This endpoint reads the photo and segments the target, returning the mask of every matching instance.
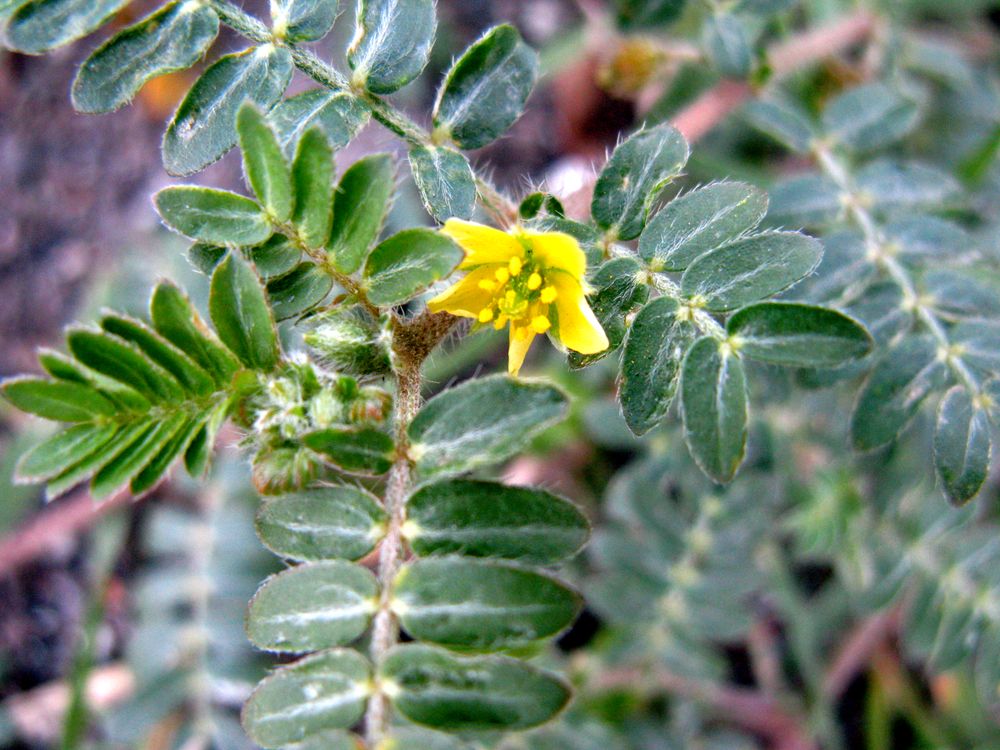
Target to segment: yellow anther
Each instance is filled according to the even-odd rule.
[[[509,320],[508,316],[502,313],[501,313],[494,322],[494,329],[498,330],[502,329],[506,325]]]
[[[528,279],[527,284],[528,289],[533,291],[538,289],[542,283],[542,277],[536,272],[530,275]]]
[[[496,280],[501,284],[506,283],[510,279],[510,275],[509,271],[505,268],[500,268],[496,270],[495,275]]]
[[[557,291],[554,287],[550,286],[543,289],[540,296],[540,299],[543,304],[551,304],[557,297]]]
[[[483,279],[478,282],[478,288],[483,290],[489,292],[495,291],[496,287],[496,283],[492,281],[487,279]]]
[[[491,321],[494,317],[494,313],[492,308],[484,308],[479,312],[478,319],[480,323],[487,323]]]
[[[514,256],[509,259],[508,266],[509,271],[511,275],[515,277],[519,275],[522,269],[522,262],[520,258],[516,256]]]
[[[543,316],[535,316],[531,322],[531,327],[534,332],[539,334],[543,334],[551,327],[551,323],[547,317]]]
[[[508,306],[514,305],[516,298],[516,293],[512,290],[508,290],[505,295],[505,301]]]

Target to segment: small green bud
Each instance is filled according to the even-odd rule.
[[[319,474],[321,466],[315,455],[307,449],[284,444],[269,446],[262,446],[252,460],[252,474],[254,486],[261,495],[283,494],[306,488]]]
[[[336,424],[344,424],[345,416],[344,403],[338,394],[331,388],[325,388],[310,400],[308,405],[310,422],[317,428],[324,428]]]
[[[314,318],[313,329],[304,335],[305,343],[317,357],[334,369],[358,376],[380,375],[390,372],[390,338],[385,320],[376,320],[366,313],[359,311],[335,311],[324,312]]]

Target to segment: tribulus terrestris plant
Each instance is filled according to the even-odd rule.
[[[68,328],[65,352],[41,351],[42,374],[8,379],[2,393],[17,408],[66,426],[28,451],[17,466],[21,481],[44,483],[50,500],[85,481],[96,503],[120,492],[149,494],[178,462],[194,478],[206,477],[221,426],[237,425],[260,500],[255,533],[288,567],[264,580],[248,605],[245,631],[252,645],[283,657],[244,702],[241,725],[252,742],[265,749],[671,746],[853,748],[836,718],[837,700],[874,650],[836,651],[833,641],[856,620],[872,633],[898,632],[908,658],[932,671],[956,670],[979,689],[970,699],[990,707],[1000,701],[1000,630],[993,507],[958,510],[988,485],[1000,393],[1000,297],[997,293],[998,93],[995,38],[978,59],[912,27],[920,2],[856,11],[853,3],[771,0],[580,3],[608,46],[598,78],[620,97],[668,91],[597,169],[589,202],[540,190],[509,198],[467,155],[501,138],[521,115],[539,75],[539,58],[511,24],[492,27],[455,59],[440,84],[427,128],[391,99],[429,64],[437,23],[434,0],[360,0],[355,9],[331,0],[271,0],[267,19],[226,0],[175,0],[109,37],[82,64],[71,91],[75,109],[93,114],[122,108],[152,78],[196,66],[225,26],[244,42],[203,69],[165,129],[161,157],[170,175],[193,175],[238,147],[248,188],[245,195],[198,185],[170,185],[152,198],[163,224],[192,242],[188,260],[210,279],[206,322],[180,287],[164,280],[153,289],[146,320],[108,311],[95,325]],[[508,484],[495,470],[572,413],[572,424],[598,446],[637,454],[612,477],[596,515],[545,487]],[[128,4],[127,0],[8,0],[6,42],[12,50],[40,55],[95,31]],[[493,330],[507,334],[507,372],[481,372],[426,399],[428,357]],[[337,174],[335,157],[371,120],[399,139],[405,152],[364,155]],[[587,601],[605,635],[565,661],[543,646],[571,628]],[[426,209],[428,224],[386,233],[387,217],[407,171]],[[792,75],[817,59],[861,46],[844,81]],[[354,23],[345,65],[317,57],[307,45]],[[566,357],[542,379],[520,374],[543,337]],[[755,689],[728,686],[733,644],[748,644]],[[698,162],[689,144],[737,106],[741,113]],[[867,747],[876,748],[889,709],[873,703]],[[648,702],[660,694],[678,698],[677,710],[659,718]],[[706,92],[670,124],[671,96],[692,98]],[[286,98],[295,70],[314,85]],[[988,743],[999,736],[988,724],[964,740]],[[717,732],[704,718],[718,711],[734,732]],[[821,569],[814,594],[803,587],[804,570]],[[587,559],[560,573],[592,536]],[[769,44],[806,26],[805,39]],[[845,19],[809,28],[838,8]]]

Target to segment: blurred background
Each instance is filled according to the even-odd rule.
[[[241,631],[246,599],[276,563],[259,545],[252,530],[255,496],[231,435],[206,488],[178,476],[138,504],[119,499],[96,511],[84,492],[71,493],[46,508],[39,489],[10,482],[17,455],[44,433],[40,422],[0,403],[0,748],[97,747],[246,747],[237,719],[239,704],[270,661],[253,655]],[[157,3],[136,0],[109,27],[89,38],[39,58],[0,52],[0,376],[36,371],[35,350],[61,346],[61,328],[73,320],[90,321],[103,306],[142,316],[149,288],[162,275],[178,280],[200,304],[207,282],[185,260],[186,243],[159,226],[149,195],[173,180],[163,171],[158,148],[165,122],[203,66],[148,83],[131,106],[102,117],[75,114],[67,96],[77,65],[101,39],[148,13]],[[602,0],[438,0],[440,28],[429,70],[398,96],[403,107],[425,122],[437,83],[455,56],[486,28],[503,20],[515,24],[541,55],[543,75],[524,116],[502,140],[472,155],[501,188],[519,196],[539,187],[569,197],[588,181],[618,139],[641,123],[669,120],[719,79],[700,62],[693,17],[651,37],[623,36],[613,29]],[[610,476],[637,453],[609,397],[608,373],[597,368],[569,381],[555,355],[536,350],[530,368],[550,371],[587,396],[588,408],[572,425],[506,471],[515,480],[542,482],[588,506],[594,516]],[[801,166],[733,117],[698,143],[682,187],[730,176],[763,185]],[[655,726],[696,721],[645,703],[640,710],[617,692],[622,675],[611,691],[589,704],[583,722],[635,713],[640,719],[626,746],[599,727],[543,747],[748,748],[767,746],[759,734],[684,734],[704,744],[676,744]],[[973,60],[996,64],[1000,5],[986,0],[898,0],[913,23]],[[477,336],[431,363],[430,380],[440,385],[478,368],[502,369],[506,349],[498,337]],[[866,60],[836,57],[811,68],[793,82],[813,107],[865,76]],[[340,170],[365,153],[401,148],[384,130],[372,125],[337,155]],[[392,211],[389,230],[428,222],[409,176],[402,176],[403,192]],[[232,153],[193,178],[200,183],[241,191],[240,155]],[[588,610],[560,645],[568,655],[604,636],[601,612]],[[939,128],[934,141],[920,144],[925,153],[968,152],[978,130]],[[821,24],[856,10],[856,2],[807,2],[809,20]],[[343,23],[315,49],[325,59],[341,60],[351,24]],[[987,743],[1000,739],[986,709],[977,706],[970,719]],[[243,45],[226,31],[216,42],[206,62]],[[920,747],[919,732],[901,729],[889,747]],[[996,126],[996,110],[961,115],[986,130]],[[748,653],[743,645],[727,655],[733,673],[748,669]],[[858,702],[845,708],[844,724],[862,720],[866,708]],[[949,687],[921,682],[915,701]],[[246,0],[244,8],[266,18],[267,2]],[[89,702],[104,717],[96,729],[83,708]],[[739,491],[754,497],[763,489],[745,483]],[[928,67],[947,66],[948,58],[930,56]],[[297,78],[288,94],[309,86]]]

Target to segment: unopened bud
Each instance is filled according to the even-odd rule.
[[[389,335],[384,323],[361,311],[331,311],[315,317],[312,330],[304,335],[305,342],[316,356],[336,370],[358,376],[386,374],[390,371]]]

